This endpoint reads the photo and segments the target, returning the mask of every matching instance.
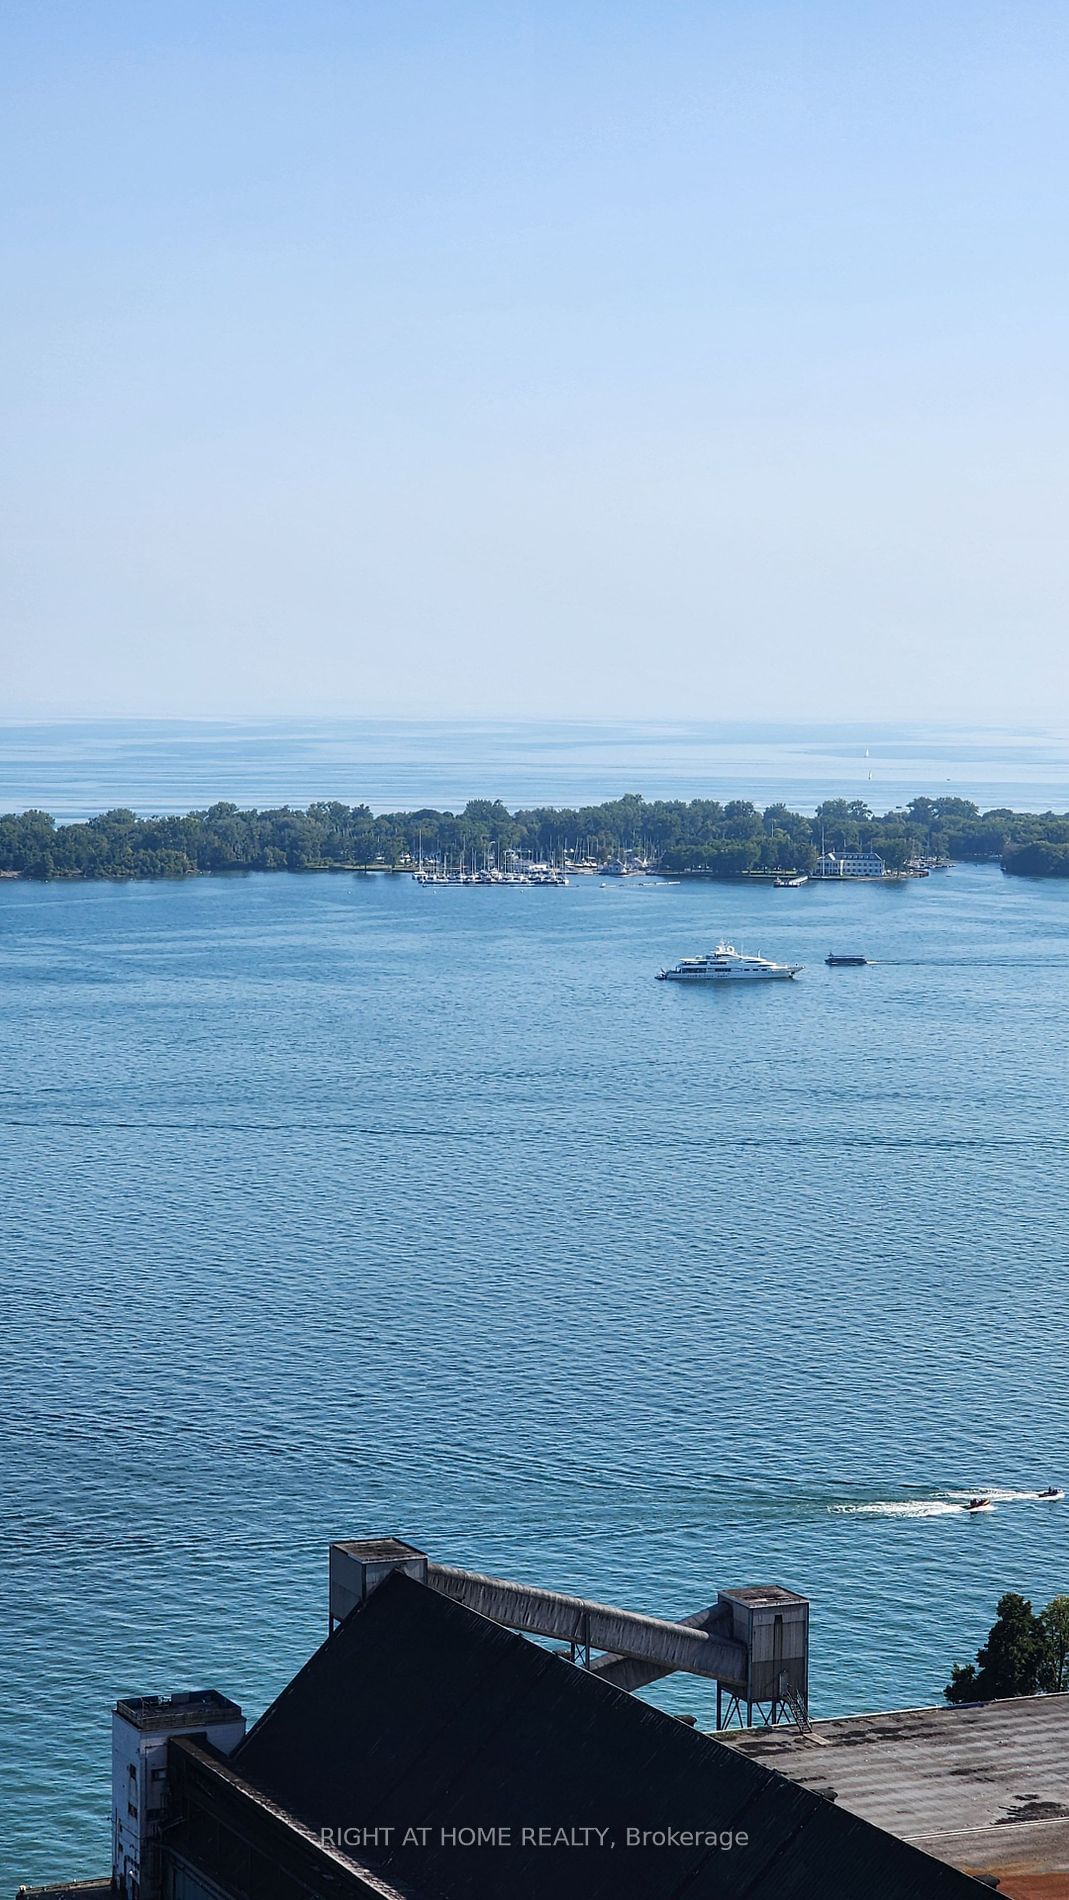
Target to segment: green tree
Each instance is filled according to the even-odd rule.
[[[1016,875],[1069,877],[1069,844],[1040,841],[1007,848],[1002,860],[1002,871]]]
[[[890,835],[878,837],[876,847],[888,870],[901,870],[913,853],[913,840],[900,836]]]
[[[1047,1692],[1060,1693],[1069,1689],[1069,1596],[1061,1595],[1053,1598],[1039,1615],[1044,1652],[1041,1670],[1040,1687]]]
[[[961,1704],[1034,1694],[1038,1691],[1045,1668],[1046,1652],[1042,1620],[1033,1613],[1031,1602],[1015,1593],[1006,1593],[999,1599],[995,1623],[991,1627],[986,1644],[978,1650],[975,1665],[953,1665],[951,1679],[944,1693],[948,1703]]]

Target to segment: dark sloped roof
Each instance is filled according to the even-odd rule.
[[[982,1891],[973,1881],[741,1754],[693,1730],[404,1575],[395,1574],[352,1614],[309,1661],[230,1758],[237,1772],[316,1830],[394,1829],[392,1838],[349,1837],[355,1855],[436,1900],[618,1900],[633,1894],[645,1900],[804,1900],[817,1895],[844,1900],[963,1900]],[[747,1834],[747,1845],[628,1845],[628,1829]],[[533,1845],[523,1829],[605,1829],[614,1845]],[[450,1828],[511,1829],[511,1845],[464,1847],[441,1837]],[[404,1830],[426,1828],[425,1844],[404,1844]]]

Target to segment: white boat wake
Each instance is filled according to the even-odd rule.
[[[973,1498],[984,1498],[993,1506],[999,1504],[1058,1501],[1065,1493],[1058,1489],[1054,1494],[1037,1490],[1021,1490],[995,1486],[978,1486],[970,1490],[951,1490],[936,1498],[829,1504],[828,1509],[831,1514],[866,1516],[906,1519],[921,1519],[969,1514],[968,1507]]]
[[[853,1503],[833,1504],[828,1507],[831,1514],[836,1514],[914,1519],[946,1516],[962,1514],[963,1505],[945,1498],[913,1501],[879,1501],[867,1503]]]
[[[947,1494],[950,1498],[967,1502],[973,1495],[982,1495],[988,1498],[993,1504],[1006,1503],[1049,1501],[1039,1489],[1021,1490],[995,1486],[988,1487],[978,1487],[976,1491],[952,1491]]]

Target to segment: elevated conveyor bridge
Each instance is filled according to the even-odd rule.
[[[755,1713],[764,1725],[786,1721],[808,1727],[808,1600],[779,1586],[753,1586],[720,1592],[715,1603],[676,1622],[431,1561],[426,1554],[394,1537],[333,1543],[330,1552],[330,1627],[357,1607],[392,1570],[399,1569],[429,1587],[506,1628],[567,1644],[573,1662],[622,1690],[631,1692],[678,1671],[717,1682],[717,1726],[753,1725]]]

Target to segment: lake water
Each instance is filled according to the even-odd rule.
[[[430,805],[456,811],[471,797],[499,797],[510,807],[597,802],[632,790],[653,797],[751,797],[762,806],[779,800],[810,811],[825,796],[863,797],[881,813],[917,794],[967,796],[986,808],[1069,809],[1069,735],[1065,731],[828,725],[822,728],[703,721],[518,723],[338,720],[128,721],[0,725],[0,811],[37,806],[68,820],[120,805],[145,813],[183,812],[222,799],[263,808],[335,798],[385,811]]]
[[[5,1212],[0,1575],[0,1894],[22,1879],[107,1871],[109,1707],[117,1694],[216,1684],[256,1714],[326,1631],[326,1543],[334,1537],[395,1531],[438,1557],[672,1616],[739,1582],[777,1580],[812,1597],[813,1705],[821,1713],[938,1701],[952,1660],[971,1657],[1005,1588],[1042,1600],[1069,1587],[1069,1508],[1018,1496],[1069,1476],[1067,1353],[1069,887],[963,868],[893,888],[768,888],[583,880],[566,889],[419,889],[409,878],[273,875],[137,885],[0,885],[0,1194]],[[719,935],[807,966],[795,984],[696,990],[653,981],[655,969]],[[712,1723],[711,1689],[680,1677],[654,1693]],[[998,1487],[989,1516],[964,1517],[959,1494]],[[871,969],[826,970],[828,949],[866,951]]]

